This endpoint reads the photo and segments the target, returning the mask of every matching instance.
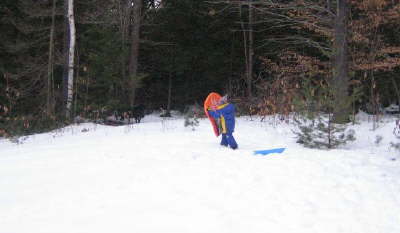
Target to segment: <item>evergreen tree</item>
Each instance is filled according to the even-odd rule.
[[[242,47],[240,40],[240,34],[234,31],[238,15],[228,11],[224,11],[225,5],[220,3],[212,3],[217,1],[193,0],[172,0],[165,2],[162,8],[156,11],[157,16],[153,22],[153,26],[144,28],[147,43],[143,45],[145,64],[152,67],[150,76],[144,88],[149,87],[146,92],[159,99],[167,99],[169,76],[172,76],[173,87],[171,99],[175,108],[180,107],[203,99],[210,91],[225,92],[228,88],[233,75],[237,79],[241,78],[242,56]]]
[[[200,106],[196,105],[194,105],[189,107],[185,110],[184,117],[184,126],[187,127],[191,127],[192,131],[194,131],[199,124],[199,117],[201,109]]]
[[[302,94],[297,101],[297,110],[299,111],[299,115],[293,119],[298,128],[294,132],[297,138],[297,142],[304,145],[306,147],[323,149],[324,148],[330,149],[335,148],[350,141],[355,141],[355,130],[347,130],[347,124],[339,124],[334,122],[333,116],[333,112],[336,101],[334,97],[334,93],[329,85],[321,85],[320,89],[316,89],[311,81],[307,80],[304,83]]]
[[[21,1],[8,1],[1,1],[0,8],[0,52],[0,99],[2,104],[6,105],[7,109],[4,125],[0,126],[0,130],[5,128],[9,134],[27,134],[50,129],[56,126],[55,123],[56,116],[48,110],[53,108],[57,94],[57,86],[60,82],[51,73],[58,71],[62,62],[59,55],[62,47],[60,41],[55,39],[62,35],[62,30],[60,30],[61,21],[55,12],[61,7],[59,5],[54,9],[53,1],[35,1],[31,0]],[[49,50],[50,38],[53,37],[53,42],[52,49]],[[49,71],[49,65],[50,61],[52,64]],[[51,50],[53,54],[48,53]]]
[[[400,1],[371,0],[369,1],[351,1],[351,16],[350,53],[352,60],[352,68],[353,72],[362,83],[364,94],[362,97],[363,110],[371,114],[379,115],[381,105],[387,106],[393,103],[400,102],[400,93],[399,89],[400,81],[399,77],[400,65],[400,40],[397,35],[400,29]],[[376,128],[377,117],[374,120],[374,128]]]
[[[249,106],[260,114],[288,114],[297,110],[293,107],[296,95],[301,95],[304,79],[312,79],[316,92],[321,93],[329,79],[330,87],[336,90],[332,75],[338,75],[339,66],[333,73],[334,62],[342,40],[347,41],[350,60],[342,66],[342,74],[348,74],[347,90],[335,97],[350,95],[354,92],[354,83],[364,91],[360,103],[365,106],[369,101],[376,111],[381,103],[387,105],[400,100],[400,40],[398,34],[400,27],[400,1],[370,0],[347,0],[348,24],[336,24],[337,33],[347,29],[347,38],[335,37],[335,21],[339,22],[336,4],[343,2],[330,0],[274,1],[167,0],[163,1],[145,0],[141,2],[130,0],[75,0],[77,46],[75,63],[73,108],[79,114],[117,108],[128,104],[133,95],[138,103],[145,103],[150,109],[184,109],[185,105],[202,101],[209,91],[228,92],[233,96],[237,96],[238,110],[246,113]],[[9,132],[31,133],[38,128],[48,128],[57,121],[62,121],[62,69],[65,62],[63,49],[67,47],[63,13],[66,0],[2,0],[0,4],[0,107],[0,131],[7,127]],[[323,125],[329,125],[331,110],[315,98],[309,108],[320,105],[316,116],[325,114]],[[134,20],[133,12],[141,3],[141,18]],[[352,97],[346,98],[338,105],[345,107],[353,102]],[[140,27],[133,28],[133,23],[140,21]],[[247,98],[239,97],[254,96],[249,103]],[[137,51],[133,43],[141,44]],[[131,92],[135,87],[136,93]]]

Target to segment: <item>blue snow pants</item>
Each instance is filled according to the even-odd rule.
[[[223,146],[228,146],[228,145],[233,149],[237,149],[238,147],[238,146],[232,134],[233,133],[228,133],[220,135],[222,136],[221,143],[219,143]]]

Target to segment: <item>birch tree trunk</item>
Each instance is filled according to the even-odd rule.
[[[70,120],[71,114],[71,109],[73,98],[73,92],[74,70],[74,54],[75,50],[76,32],[75,25],[74,12],[73,7],[74,9],[74,0],[68,0],[68,11],[67,11],[69,30],[69,35],[68,56],[68,75],[67,90],[66,111],[66,118]]]

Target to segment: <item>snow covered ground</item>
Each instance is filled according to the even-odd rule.
[[[375,132],[364,114],[361,124],[353,126],[357,133],[357,141],[338,149],[328,151],[307,149],[296,143],[289,124],[277,122],[271,119],[264,122],[243,117],[237,120],[235,136],[240,148],[235,151],[219,146],[219,139],[214,136],[207,120],[203,119],[195,131],[184,127],[183,118],[163,120],[153,115],[144,117],[144,123],[118,127],[86,124],[72,126],[50,133],[30,136],[19,145],[0,138],[0,233],[195,233],[369,233],[400,233],[400,155],[388,144],[397,140],[392,134],[394,120],[385,120]],[[285,153],[263,156],[252,154],[253,150],[286,147]],[[384,138],[379,144],[374,144],[377,134]]]

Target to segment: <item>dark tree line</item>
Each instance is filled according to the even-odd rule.
[[[399,100],[400,64],[400,4],[398,0],[288,0],[282,1],[248,0],[59,0],[2,0],[0,5],[0,127],[2,135],[22,134],[47,130],[72,121],[77,116],[88,117],[92,113],[143,104],[149,109],[182,109],[189,104],[200,103],[209,92],[214,91],[230,94],[242,114],[286,114],[297,111],[295,101],[306,101],[301,91],[308,85],[324,88],[328,85],[332,91],[329,95],[338,103],[332,109],[336,122],[347,122],[350,111],[361,107],[376,115],[380,105],[386,106]],[[352,98],[356,89],[359,93],[356,99]]]

